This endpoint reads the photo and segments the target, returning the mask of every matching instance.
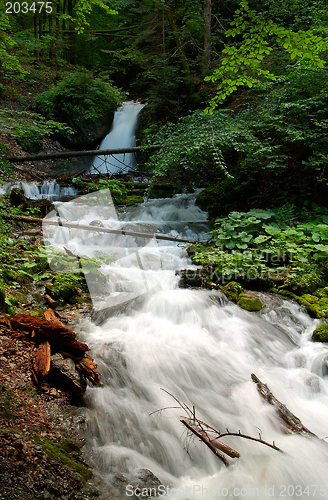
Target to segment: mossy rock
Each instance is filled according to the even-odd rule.
[[[238,306],[248,311],[259,311],[261,310],[263,306],[262,302],[258,299],[251,298],[241,295],[237,303]]]
[[[312,340],[318,342],[328,342],[328,325],[326,324],[322,324],[315,329],[312,335]]]
[[[122,201],[122,202],[118,204],[129,205],[131,205],[139,203],[143,203],[144,201],[143,197],[139,195],[132,195],[130,196],[126,196]]]
[[[241,285],[238,283],[234,281],[230,282],[226,285],[220,287],[221,291],[225,294],[228,299],[236,303],[238,302],[239,298],[240,295],[243,289]]]
[[[297,301],[300,305],[304,305],[306,307],[307,311],[311,317],[322,319],[326,318],[326,314],[324,310],[326,307],[322,308],[320,304],[318,299],[312,295],[308,294],[301,295],[301,297],[287,290],[279,290],[279,294],[292,298]]]

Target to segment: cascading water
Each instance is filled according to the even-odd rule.
[[[76,190],[73,186],[62,187],[54,180],[47,180],[41,183],[21,181],[13,183],[7,183],[0,187],[0,194],[5,194],[15,188],[18,188],[23,190],[25,196],[30,199],[36,200],[46,198],[51,200],[57,197],[74,196],[76,195]]]
[[[144,104],[133,102],[125,102],[115,113],[111,130],[108,135],[104,138],[99,147],[100,150],[110,149],[127,148],[135,146],[135,132],[139,113],[144,106]],[[93,159],[93,164],[89,173],[103,173],[123,171],[126,172],[135,168],[136,164],[135,156],[131,153],[125,154],[118,154],[114,156],[98,156]]]
[[[68,233],[61,241],[56,232],[64,229],[59,227],[49,238],[52,245],[69,245],[77,253],[93,256],[107,252],[114,262],[103,264],[103,274],[109,274],[108,290],[113,298],[131,292],[133,300],[126,302],[126,307],[113,312],[100,326],[90,321],[82,323],[80,334],[93,350],[104,384],[103,388],[87,388],[87,439],[92,452],[88,458],[107,484],[108,498],[125,498],[135,491],[128,478],[139,468],[150,469],[166,488],[165,495],[181,499],[229,497],[235,499],[271,498],[318,499],[328,497],[328,445],[321,440],[283,433],[273,407],[262,401],[250,376],[253,371],[290,410],[300,418],[305,426],[322,438],[328,436],[328,380],[325,376],[328,356],[327,346],[310,341],[311,332],[320,322],[312,319],[295,304],[277,297],[262,296],[266,305],[260,313],[249,313],[229,302],[218,291],[179,289],[175,269],[193,268],[184,249],[175,243],[159,242],[141,248],[146,243],[122,235],[99,235],[83,239]],[[150,232],[164,231],[193,239],[206,229],[206,215],[195,206],[193,195],[179,195],[170,200],[151,200],[131,209],[117,220],[110,210],[83,208],[72,203],[62,205],[61,215],[67,219],[86,223],[98,218],[106,226]],[[158,409],[178,406],[161,387],[191,407],[195,405],[197,417],[220,431],[227,429],[272,441],[284,452],[278,452],[261,444],[236,437],[225,438],[225,442],[240,452],[240,459],[230,459],[232,465],[226,468],[202,442],[188,439],[180,420],[182,409]],[[130,249],[140,248],[141,260],[131,256]],[[139,489],[133,498],[148,496]],[[117,492],[119,482],[121,486],[121,494]],[[141,292],[136,301],[136,290]]]

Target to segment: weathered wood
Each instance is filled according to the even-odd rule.
[[[97,386],[101,386],[103,385],[101,381],[100,380],[100,375],[98,371],[96,370],[97,366],[94,362],[92,358],[87,354],[85,354],[85,355],[80,361],[76,363],[76,368],[80,370],[83,375],[88,378],[93,385]]]
[[[50,345],[48,341],[44,341],[39,345],[34,353],[33,358],[33,370],[39,381],[45,376],[49,373],[50,367],[50,362],[51,352]]]
[[[55,308],[57,305],[57,301],[53,299],[50,295],[46,294],[44,296],[45,301],[52,307]],[[52,321],[52,320],[46,317],[44,318],[48,320],[51,321]],[[57,320],[57,318],[54,314],[54,318],[56,318]],[[54,323],[55,321],[53,319]]]
[[[53,343],[64,346],[66,350],[72,350],[76,353],[84,353],[90,349],[86,344],[76,340],[76,333],[63,326],[57,325],[50,321],[40,318],[22,314],[21,314],[10,317],[10,320],[12,327],[32,333],[34,332],[34,340],[42,339],[40,340],[46,339]]]
[[[46,320],[58,325],[64,327],[63,323],[60,320],[55,314],[53,310],[50,308],[48,308],[47,311],[44,312],[44,316]]]
[[[211,450],[226,466],[230,465],[226,458],[222,454],[218,452],[214,445],[210,442],[208,438],[205,437],[196,430],[193,426],[189,424],[189,422],[183,419],[181,420],[180,420],[187,428],[204,442]]]
[[[230,447],[217,438],[213,438],[197,423],[195,423],[200,421],[196,420],[196,422],[192,421],[189,418],[188,422],[191,427],[193,427],[197,433],[209,441],[213,446],[226,454],[232,458],[239,458],[240,456],[239,452]]]
[[[52,226],[59,226],[66,227],[74,229],[85,230],[95,232],[118,234],[125,236],[142,237],[151,239],[155,237],[156,239],[161,240],[173,241],[187,243],[197,243],[196,240],[175,237],[154,233],[144,233],[124,230],[122,229],[113,229],[95,226],[86,225],[69,222],[54,220],[50,219],[46,219],[24,216],[15,216],[8,214],[4,213],[0,213],[0,217],[11,220],[17,220],[23,222],[40,224]]]
[[[60,152],[56,153],[40,154],[21,156],[9,156],[5,158],[11,162],[22,162],[43,160],[56,159],[79,157],[88,156],[107,156],[111,155],[118,154],[132,153],[140,151],[146,152],[147,151],[157,150],[164,147],[168,147],[174,144],[169,144],[160,145],[138,146],[127,148],[121,148],[101,150],[72,151]]]
[[[251,375],[252,381],[256,383],[258,390],[260,394],[267,402],[275,407],[280,417],[283,421],[289,431],[309,437],[318,437],[303,425],[300,419],[291,412],[289,411],[287,407],[276,398],[269,389],[267,385],[262,382],[256,375],[252,373]]]

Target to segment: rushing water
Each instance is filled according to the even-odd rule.
[[[76,195],[76,189],[71,186],[62,187],[54,180],[48,180],[41,182],[31,182],[21,181],[13,183],[7,183],[0,187],[0,195],[10,191],[15,188],[23,189],[24,194],[27,198],[36,200],[46,198],[51,200],[58,197],[72,196]]]
[[[125,102],[115,113],[111,130],[103,140],[98,148],[101,150],[110,149],[127,148],[135,146],[135,132],[139,113],[144,106],[143,104],[132,102]],[[136,160],[133,153],[129,153],[125,154],[119,154],[112,156],[98,156],[94,158],[92,166],[90,170],[91,173],[103,173],[123,171],[126,172],[136,167]]]
[[[310,342],[311,332],[320,322],[310,318],[298,305],[277,297],[262,295],[265,306],[260,313],[249,313],[229,302],[218,291],[179,289],[175,270],[192,266],[184,248],[173,242],[143,241],[122,235],[100,235],[89,238],[77,233],[68,234],[66,229],[58,228],[48,236],[53,245],[67,245],[76,252],[93,256],[108,253],[114,261],[103,264],[103,272],[110,275],[107,302],[100,304],[99,309],[106,307],[113,300],[126,306],[111,311],[102,323],[83,322],[80,334],[92,349],[104,384],[101,388],[89,388],[86,395],[87,411],[87,439],[92,452],[89,457],[95,469],[108,485],[108,498],[121,497],[113,486],[119,480],[125,488],[123,473],[128,479],[137,469],[150,469],[167,489],[164,495],[181,499],[200,498],[292,498],[311,499],[328,498],[328,446],[321,440],[284,434],[273,407],[261,399],[249,375],[254,372],[290,410],[300,418],[305,426],[322,438],[328,436],[328,411],[327,346]],[[206,229],[206,215],[195,206],[193,195],[180,195],[171,199],[148,201],[116,217],[112,209],[77,205],[72,202],[57,208],[65,219],[87,223],[95,219],[101,220],[104,226],[148,232],[166,232],[194,239]],[[229,459],[231,466],[227,468],[202,442],[189,438],[179,419],[184,416],[182,409],[161,409],[178,405],[162,388],[190,407],[195,406],[197,417],[219,430],[237,431],[275,443],[284,453],[278,452],[261,444],[236,437],[223,438],[225,442],[240,452],[240,459]]]

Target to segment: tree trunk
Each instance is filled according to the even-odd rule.
[[[177,25],[171,10],[166,4],[165,9],[168,20],[173,33],[174,38],[176,43],[180,58],[181,62],[185,75],[186,82],[189,87],[191,84],[191,75],[189,66],[187,58],[183,49],[183,46],[179,34]]]
[[[211,0],[204,0],[204,19],[205,23],[204,36],[204,46],[201,64],[201,69],[203,76],[210,67],[211,59],[211,4],[212,4]]]

